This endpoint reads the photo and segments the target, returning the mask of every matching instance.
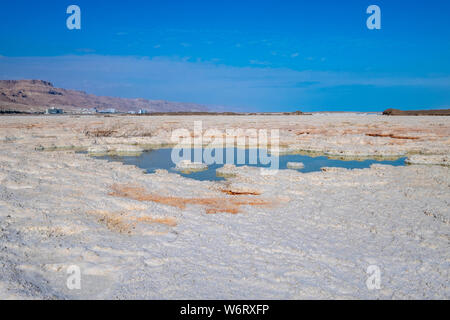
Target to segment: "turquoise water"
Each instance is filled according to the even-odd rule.
[[[103,156],[98,158],[106,159],[112,161],[119,161],[125,164],[134,165],[145,170],[148,173],[153,173],[158,169],[164,169],[181,175],[190,178],[203,181],[207,180],[216,181],[225,179],[216,175],[216,169],[222,167],[222,164],[215,164],[209,165],[208,169],[200,172],[186,173],[182,173],[175,169],[176,164],[172,162],[171,157],[172,149],[154,149],[156,150],[147,151],[138,156]],[[279,161],[279,170],[287,169],[287,162],[301,162],[306,166],[302,169],[296,170],[304,173],[318,171],[323,167],[339,167],[351,169],[362,168],[368,168],[374,163],[396,166],[405,166],[405,158],[400,158],[396,160],[387,160],[383,161],[373,160],[361,160],[363,161],[353,160],[349,161],[330,159],[325,156],[313,157],[304,155],[293,154],[289,155],[280,155],[277,160],[274,155],[271,161]],[[258,162],[257,164],[248,164],[250,150],[245,150],[245,154],[246,164],[236,164],[236,166],[241,166],[245,165],[257,167],[270,167],[270,165],[264,165]],[[233,149],[224,149],[223,152],[233,152],[237,160],[237,148]],[[195,150],[192,150],[192,154],[191,161],[194,161],[193,157]],[[253,149],[253,153],[258,151]],[[241,148],[240,152],[244,151]]]

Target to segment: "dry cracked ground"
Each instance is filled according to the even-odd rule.
[[[33,117],[7,116],[0,118],[0,299],[51,299],[306,299],[310,298],[375,299],[450,299],[449,273],[450,255],[450,170],[448,164],[450,153],[450,123],[447,117],[387,117],[375,115],[330,114],[309,116],[102,117],[90,116]],[[135,167],[98,159],[77,151],[120,153],[136,152],[170,143],[171,132],[179,127],[193,130],[194,120],[202,120],[203,128],[280,129],[281,149],[323,154],[335,157],[408,157],[410,165],[401,167],[375,165],[368,169],[349,170],[325,168],[322,172],[304,173],[284,169],[272,176],[261,175],[257,168],[227,167],[222,171],[232,175],[224,182],[201,182],[164,171],[148,174]],[[366,269],[372,264],[381,270],[381,289],[368,290]],[[67,286],[69,266],[79,266],[81,273],[81,290],[69,290]]]

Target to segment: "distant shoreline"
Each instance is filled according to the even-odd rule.
[[[209,112],[205,111],[195,112],[182,111],[178,112],[150,112],[142,114],[132,114],[123,112],[107,113],[87,113],[67,112],[58,115],[61,115],[85,116],[92,115],[107,117],[115,115],[116,116],[253,116],[257,115],[264,116],[272,116],[276,115],[285,116],[309,116],[317,114],[367,114],[393,116],[450,116],[450,109],[424,110],[406,110],[406,111],[395,109],[388,109],[383,112],[357,111],[321,111],[306,113],[300,111],[290,112]],[[31,112],[15,110],[0,110],[0,116],[15,115],[31,116],[34,115],[47,115],[43,112]]]
[[[450,109],[446,109],[424,110],[406,110],[406,111],[395,109],[388,109],[383,112],[383,115],[396,116],[450,116]]]

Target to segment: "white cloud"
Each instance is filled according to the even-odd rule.
[[[266,66],[270,65],[270,62],[264,61],[255,60],[251,60],[248,62],[252,65],[255,65]]]
[[[92,94],[130,97],[141,97],[153,99],[162,99],[210,104],[238,106],[277,107],[285,105],[291,105],[293,101],[313,101],[319,94],[323,95],[323,89],[342,86],[365,86],[388,87],[402,86],[436,88],[446,91],[450,90],[450,76],[438,77],[395,77],[391,75],[376,74],[368,72],[357,73],[325,71],[297,70],[270,67],[263,62],[254,60],[250,67],[237,67],[224,65],[211,61],[188,61],[182,58],[175,59],[164,57],[145,58],[91,55],[81,56],[37,57],[3,57],[0,61],[1,78],[6,79],[39,79],[48,80],[61,87],[86,91]]]

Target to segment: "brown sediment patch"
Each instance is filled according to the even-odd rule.
[[[117,197],[127,198],[139,201],[149,201],[163,204],[179,208],[180,209],[185,209],[188,204],[205,206],[206,213],[210,214],[222,212],[236,214],[240,212],[240,207],[245,205],[256,206],[269,206],[273,204],[273,202],[267,200],[248,197],[230,198],[185,198],[170,196],[162,196],[148,193],[143,187],[134,185],[126,184],[123,185],[115,184],[111,187],[113,191],[109,195]]]
[[[85,135],[89,137],[110,137],[117,132],[116,130],[108,129],[103,130],[99,129],[95,129],[97,130],[91,130],[85,131]]]
[[[181,198],[171,197],[167,197],[156,195],[149,194],[143,187],[128,184],[124,185],[115,184],[111,187],[113,191],[109,195],[117,197],[127,198],[139,201],[150,201],[168,205],[180,208],[180,209],[184,209],[186,205],[186,202],[181,200]]]
[[[153,224],[159,224],[166,225],[172,227],[176,227],[177,223],[176,219],[172,217],[153,217],[149,216],[139,217],[131,216],[126,211],[112,212],[100,210],[96,211],[89,211],[88,214],[98,216],[98,221],[106,225],[109,230],[121,233],[126,233],[130,234],[135,227],[136,227],[138,223]]]
[[[401,136],[400,136],[392,134],[388,134],[370,133],[366,133],[366,136],[375,137],[386,137],[396,139],[414,140],[417,140],[421,138],[417,137]]]
[[[222,191],[220,192],[230,195],[235,195],[233,196],[240,195],[252,195],[256,196],[261,195],[261,193],[256,191],[236,191],[224,189],[223,189],[219,191]]]
[[[138,222],[142,222],[151,224],[154,223],[166,225],[172,227],[178,226],[177,225],[177,221],[175,218],[171,217],[138,217],[132,219]]]
[[[123,212],[111,212],[99,210],[100,211],[89,211],[88,214],[97,216],[99,222],[106,225],[109,230],[121,233],[131,233],[132,227],[130,223],[126,221],[126,214]]]
[[[26,130],[27,129],[40,128],[44,128],[45,126],[45,124],[37,123],[35,124],[31,124],[25,125]]]

